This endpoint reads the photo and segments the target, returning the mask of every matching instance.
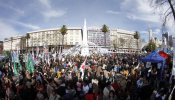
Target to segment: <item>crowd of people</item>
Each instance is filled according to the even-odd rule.
[[[69,56],[65,57],[60,60],[55,61],[51,59],[49,64],[43,61],[39,62],[34,68],[35,68],[33,73],[30,73],[27,69],[26,71],[25,63],[22,63],[22,70],[20,70],[18,75],[13,75],[13,68],[11,62],[7,61],[6,60],[5,65],[0,67],[0,100],[167,100],[171,96],[172,100],[175,100],[175,94],[171,92],[175,83],[175,77],[171,77],[171,64],[167,64],[167,66],[164,70],[164,74],[160,77],[161,71],[157,66],[157,64],[151,64],[151,66],[146,66],[147,64],[140,61],[141,56],[136,54],[113,54],[111,55],[107,55],[101,56],[97,55],[93,55],[89,57],[83,57],[78,55],[73,57]]]

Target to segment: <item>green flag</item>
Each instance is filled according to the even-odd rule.
[[[27,70],[31,73],[35,72],[34,71],[34,65],[31,55],[29,53],[27,61]]]
[[[14,75],[17,76],[18,74],[17,67],[17,63],[16,62],[12,63],[14,64],[13,69]]]
[[[22,66],[20,62],[18,62],[20,72],[21,70],[22,72]]]

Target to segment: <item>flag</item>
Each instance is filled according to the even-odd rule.
[[[13,51],[11,51],[11,62],[14,62],[14,58]]]
[[[17,57],[19,57],[17,53],[18,52],[13,51],[12,50],[11,55],[12,62],[18,62],[19,60],[19,58]]]
[[[167,41],[166,38],[167,37],[163,37],[162,45],[164,53],[165,52],[167,52],[167,42],[165,41]]]
[[[18,74],[17,67],[17,63],[15,62],[13,62],[13,72],[16,77]]]
[[[50,56],[48,52],[47,57],[47,62],[49,65],[50,67]]]
[[[61,46],[60,46],[58,54],[59,54],[63,53],[61,51]]]
[[[85,68],[87,57],[86,57],[85,61],[81,64],[80,69],[80,70],[84,70]]]
[[[32,47],[32,58],[35,59],[34,55],[35,57],[34,52],[33,48]]]
[[[27,70],[31,73],[35,72],[34,71],[34,62],[32,58],[32,55],[30,54],[28,54],[27,65]]]
[[[140,64],[139,62],[138,65],[133,69],[135,70],[139,68]]]
[[[172,100],[173,93],[175,89],[175,86],[174,86],[168,98],[168,100]]]
[[[16,58],[17,56],[16,60],[17,58],[16,63],[17,61],[18,65],[19,70],[22,70],[22,66],[19,59],[19,55],[20,53],[18,49],[17,48],[17,53]]]
[[[172,71],[172,75],[175,75],[175,36],[173,39],[173,64]]]
[[[159,55],[164,58],[167,59],[168,58],[168,54],[162,51],[159,51]]]
[[[85,78],[84,77],[84,71],[86,63],[87,57],[86,57],[85,61],[81,64],[80,68],[81,74],[82,72],[81,79]]]
[[[20,64],[19,57],[19,52],[18,51],[14,52],[16,51],[12,51],[11,55],[13,64],[13,71],[15,75],[18,75],[19,70],[22,70],[22,65]],[[18,66],[17,67],[17,65],[18,65]]]
[[[39,49],[38,45],[36,49],[37,53],[36,55],[38,59],[39,53]]]
[[[54,63],[56,60],[56,50],[54,54],[52,54],[52,55],[54,59]]]

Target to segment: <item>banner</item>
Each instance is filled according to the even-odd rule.
[[[21,71],[22,70],[22,66],[19,60],[19,52],[17,51],[12,51],[11,56],[12,61],[11,61],[13,64],[13,72],[15,76],[17,76],[20,70]]]
[[[30,54],[28,54],[27,65],[27,70],[31,73],[35,72],[34,71],[34,62],[32,58],[32,55]]]
[[[17,63],[15,62],[13,62],[14,66],[13,64],[13,72],[15,76],[18,76],[17,65]]]
[[[172,75],[175,75],[175,37],[173,37],[173,64],[172,71]]]

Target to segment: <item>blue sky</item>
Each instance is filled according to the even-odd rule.
[[[92,26],[100,27],[104,24],[108,25],[112,29],[118,28],[125,29],[131,31],[139,31],[143,38],[148,37],[148,27],[151,28],[155,36],[159,37],[161,33],[161,18],[157,12],[154,8],[150,6],[149,0],[0,0],[0,41],[7,37],[15,36],[19,35],[23,35],[30,31],[34,31],[47,28],[54,28],[62,26],[64,24],[70,27],[83,27],[83,21],[85,17],[87,21],[87,26],[91,27]],[[173,20],[170,18],[167,25],[167,30],[171,33],[169,34],[174,34],[175,30],[172,26]]]

